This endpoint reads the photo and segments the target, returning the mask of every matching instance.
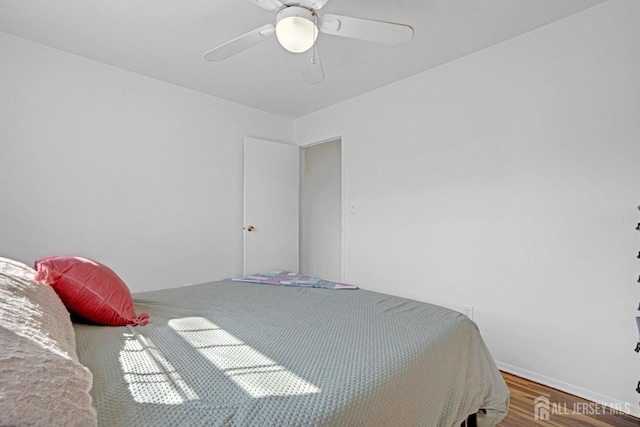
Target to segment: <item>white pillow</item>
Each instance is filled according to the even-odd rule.
[[[79,362],[76,352],[75,335],[69,314],[54,290],[49,286],[33,280],[34,270],[19,262],[0,257],[0,425],[59,426],[97,426],[97,418],[89,393],[92,383],[92,373]]]

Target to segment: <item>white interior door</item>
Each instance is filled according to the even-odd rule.
[[[299,147],[282,143],[246,137],[244,145],[244,228],[243,263],[244,275],[281,269],[292,271],[299,271]]]

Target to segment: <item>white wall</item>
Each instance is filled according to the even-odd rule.
[[[634,228],[640,217],[640,87],[640,1],[612,0],[517,38],[295,121],[294,140],[301,145],[342,135],[346,206],[356,199],[359,213],[345,216],[345,281],[371,289],[460,309],[464,303],[475,306],[475,318],[493,354],[502,367],[595,400],[616,404],[625,403],[638,416],[636,385],[640,377],[640,358],[633,350],[638,337],[634,319],[640,295],[638,283],[640,235]]]
[[[290,120],[228,102],[72,55],[5,34],[0,32],[0,254],[31,264],[39,257],[56,254],[78,254],[101,261],[116,271],[134,292],[230,277],[242,273],[242,159],[244,136],[255,136],[291,142],[293,125]]]

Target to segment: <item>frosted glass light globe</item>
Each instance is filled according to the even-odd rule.
[[[314,22],[312,12],[305,8],[294,6],[290,6],[279,12],[277,16],[276,33],[278,40],[283,47],[289,51],[295,53],[301,53],[306,51],[312,47],[317,38],[318,30]]]

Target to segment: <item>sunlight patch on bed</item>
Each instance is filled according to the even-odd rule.
[[[125,341],[119,355],[119,359],[122,370],[132,396],[136,402],[157,404],[178,405],[190,400],[198,400],[199,396],[184,380],[153,342],[149,339],[139,334],[131,332],[124,334]]]
[[[319,388],[296,375],[266,356],[249,346],[207,319],[200,316],[169,320],[169,326],[180,336],[197,349],[199,353],[227,375],[232,381],[253,397],[305,395],[320,392]]]

